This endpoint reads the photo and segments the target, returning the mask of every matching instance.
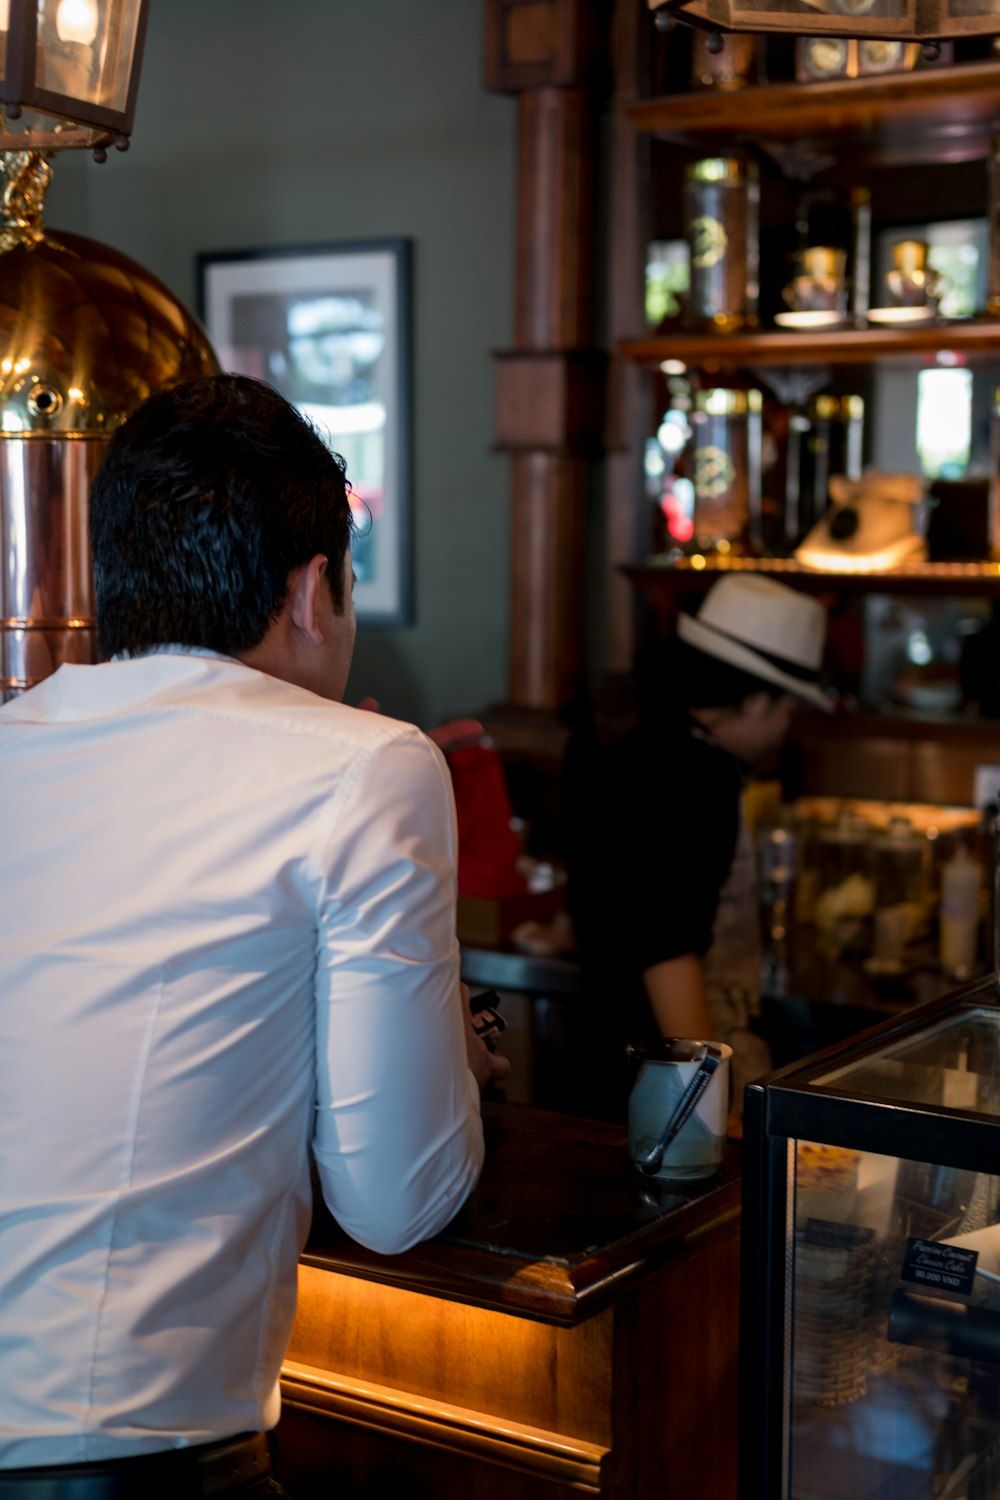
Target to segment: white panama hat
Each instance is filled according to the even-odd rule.
[[[720,578],[707,593],[696,615],[680,614],[677,627],[680,638],[694,648],[776,686],[814,706],[829,711],[831,706],[818,681],[825,640],[826,611],[817,600],[770,578],[752,573],[736,573]]]

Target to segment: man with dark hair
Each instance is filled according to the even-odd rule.
[[[342,459],[330,452],[309,424],[272,388],[241,376],[204,379],[152,395],[113,436],[93,490],[90,519],[99,628],[103,653],[133,655],[169,640],[238,656],[259,644],[284,602],[290,573],[318,555],[327,558],[326,579],[338,614],[346,604],[343,561],[350,546],[352,523]]]
[[[666,1036],[712,1038],[732,1045],[736,1103],[745,1082],[769,1070],[770,1054],[751,1026],[759,1004],[761,957],[753,849],[742,816],[742,793],[748,772],[784,740],[796,700],[827,707],[818,679],[825,638],[825,613],[818,601],[763,576],[733,573],[712,586],[697,615],[680,615],[677,638],[657,658],[656,670],[640,684],[640,726],[610,751],[597,770],[571,873],[572,902],[589,983],[599,1005],[612,1014],[618,1042]],[[622,1103],[612,1084],[612,1108]]]
[[[254,380],[221,375],[154,395],[114,434],[90,500],[102,665],[66,667],[0,711],[0,1040],[5,1070],[0,1133],[0,1497],[91,1500],[273,1493],[266,1437],[278,1417],[278,1372],[293,1317],[297,1258],[311,1217],[310,1148],[328,1207],[350,1234],[380,1252],[395,1252],[439,1231],[467,1198],[483,1161],[478,1089],[507,1068],[473,1033],[459,979],[454,922],[455,829],[449,777],[440,751],[414,727],[341,705],[354,643],[349,509],[342,464],[280,395]]]

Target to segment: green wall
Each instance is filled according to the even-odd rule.
[[[58,158],[47,213],[48,225],[86,234],[136,258],[194,307],[197,252],[405,236],[414,242],[414,472],[415,620],[407,629],[361,628],[348,697],[379,696],[384,711],[426,726],[478,710],[505,695],[508,550],[507,461],[490,451],[494,435],[494,373],[490,354],[511,342],[516,125],[514,101],[485,93],[482,82],[483,0],[153,0],[132,148],[99,166],[82,152]]]

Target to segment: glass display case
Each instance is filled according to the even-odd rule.
[[[746,1090],[743,1200],[741,1500],[995,1500],[1000,1494],[1000,997],[992,976],[779,1072]]]

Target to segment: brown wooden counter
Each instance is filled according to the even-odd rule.
[[[638,1180],[630,1165],[623,1128],[520,1106],[485,1106],[488,1153],[480,1183],[470,1202],[441,1236],[400,1256],[380,1257],[351,1242],[320,1207],[302,1260],[297,1321],[283,1371],[282,1475],[294,1500],[343,1495],[549,1497],[573,1494],[724,1500],[735,1495],[738,1304],[739,1152],[733,1147],[718,1178],[673,1194]]]

